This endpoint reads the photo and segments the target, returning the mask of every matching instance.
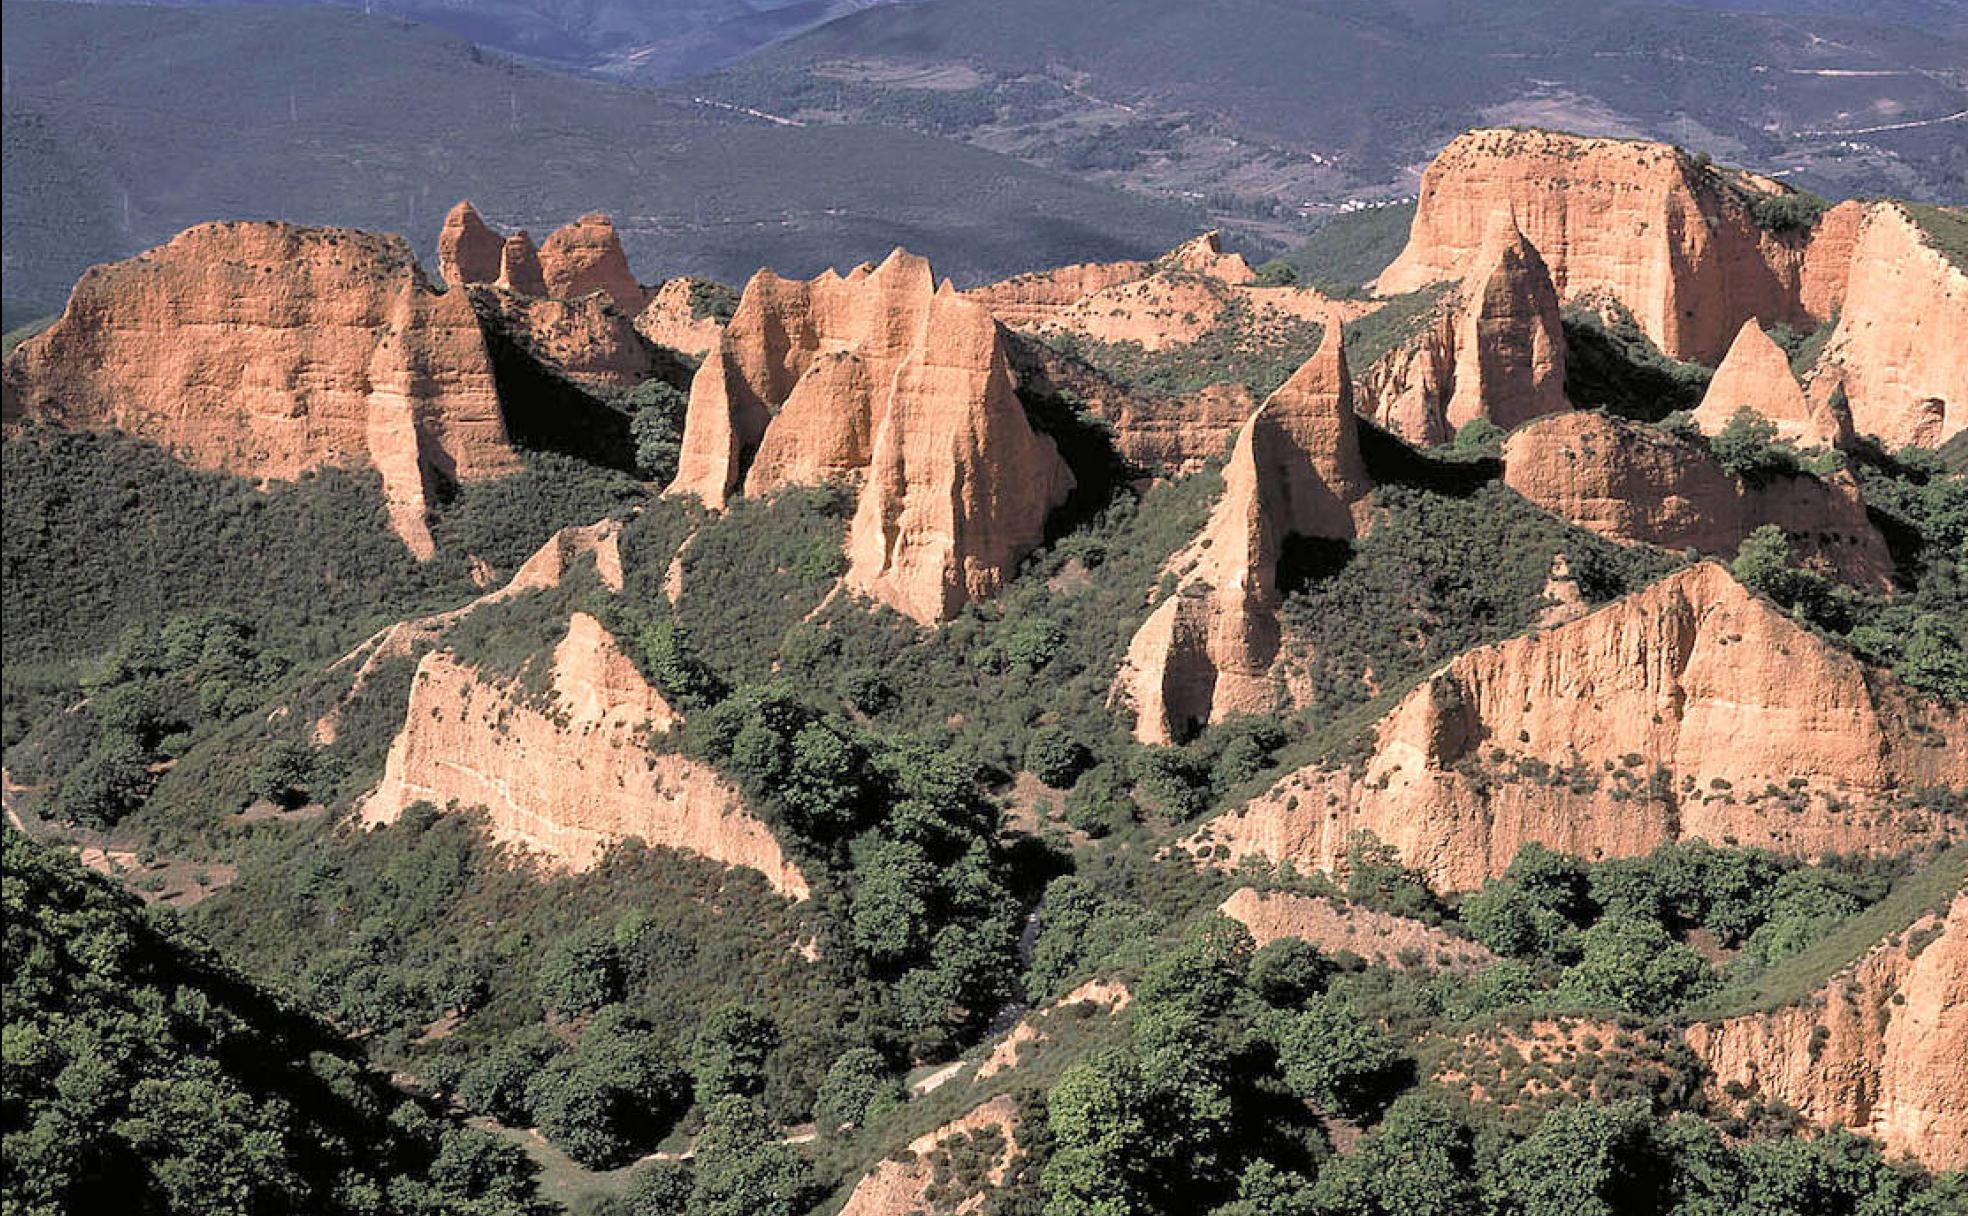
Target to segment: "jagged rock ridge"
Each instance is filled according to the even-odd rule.
[[[464,293],[432,290],[403,239],[335,228],[307,228],[281,223],[215,223],[192,228],[165,245],[123,262],[94,267],[80,279],[60,320],[15,350],[6,367],[7,418],[26,416],[73,429],[119,429],[164,446],[190,464],[258,479],[288,480],[325,465],[379,471],[391,525],[418,558],[435,552],[426,514],[439,484],[494,476],[516,470],[483,333]]]
[[[1227,850],[1226,866],[1250,854],[1326,870],[1340,869],[1353,834],[1366,831],[1386,842],[1442,889],[1467,889],[1501,873],[1522,845],[1532,842],[1587,858],[1638,855],[1665,841],[1697,837],[1812,858],[1824,852],[1888,854],[1950,837],[1950,820],[1914,804],[1920,788],[1968,784],[1968,716],[1946,706],[1924,705],[1736,583],[1720,565],[1704,562],[1560,627],[1467,652],[1431,675],[1378,724],[1373,752],[1356,771],[1300,770],[1246,806],[1210,822],[1188,844],[1201,853]]]
[[[649,735],[674,729],[681,719],[593,616],[575,612],[553,658],[547,693],[531,696],[517,681],[486,676],[447,649],[433,650],[419,662],[401,730],[390,748],[382,782],[360,806],[361,819],[370,825],[390,824],[414,801],[461,809],[486,808],[493,836],[559,868],[578,871],[593,867],[612,843],[631,837],[759,871],[780,894],[799,900],[809,894],[806,880],[763,823],[748,811],[738,790],[711,768],[674,752],[654,755],[647,747]]]
[[[927,262],[897,249],[880,267],[859,267],[844,278],[831,272],[809,282],[785,280],[763,270],[747,286],[736,313],[693,380],[678,475],[668,491],[721,509],[733,494],[764,495],[779,487],[849,477],[860,480],[858,503],[847,541],[846,585],[924,623],[945,620],[965,603],[995,594],[1021,555],[1041,541],[1046,517],[1075,484],[1051,440],[1035,432],[1023,412],[1001,334],[987,311],[934,282]]]
[[[1358,533],[1370,484],[1362,458],[1340,326],[1330,325],[1319,350],[1243,425],[1224,473],[1225,488],[1202,534],[1170,562],[1178,584],[1135,634],[1116,685],[1116,699],[1134,711],[1136,738],[1147,743],[1172,743],[1200,726],[1235,714],[1268,711],[1278,698],[1271,668],[1280,651],[1278,565],[1288,538],[1349,539]]]

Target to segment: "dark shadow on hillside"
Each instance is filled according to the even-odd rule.
[[[1289,597],[1341,572],[1354,559],[1355,547],[1351,540],[1289,536],[1283,541],[1277,566],[1277,587],[1281,596]]]
[[[1035,386],[1019,388],[1019,398],[1034,429],[1051,439],[1074,476],[1075,486],[1064,503],[1050,514],[1046,522],[1045,543],[1049,545],[1092,521],[1137,473],[1120,454],[1112,432],[1104,422],[1083,410],[1074,402],[1045,389]]]
[[[1636,421],[1658,422],[1677,410],[1695,410],[1713,374],[1706,366],[1670,359],[1636,326],[1622,322],[1609,326],[1595,314],[1581,310],[1567,310],[1562,318],[1567,354],[1565,388],[1568,398],[1580,408],[1603,408],[1609,413]]]
[[[1467,497],[1502,474],[1502,461],[1496,457],[1450,458],[1431,456],[1415,449],[1400,439],[1362,419],[1358,428],[1361,451],[1368,474],[1376,484],[1405,485],[1453,497]]]
[[[558,452],[613,469],[634,474],[634,448],[628,416],[538,363],[516,340],[495,326],[487,326],[485,336],[509,437],[519,447]]]

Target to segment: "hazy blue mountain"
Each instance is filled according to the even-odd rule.
[[[881,255],[903,243],[966,283],[1056,261],[1146,254],[1172,246],[1201,222],[1193,210],[1121,194],[991,152],[897,129],[868,126],[788,127],[624,86],[515,65],[430,27],[333,8],[180,9],[10,2],[3,11],[9,78],[5,100],[4,249],[7,298],[42,305],[58,303],[84,266],[146,248],[203,219],[268,217],[404,231],[428,254],[446,208],[469,196],[499,225],[544,231],[589,209],[613,213],[638,271],[647,278],[688,271],[740,282],[761,264],[798,274]]]

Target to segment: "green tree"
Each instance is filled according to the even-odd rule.
[[[779,1032],[772,1020],[744,1006],[732,1005],[712,1012],[703,1022],[697,1034],[689,1062],[698,1102],[709,1105],[729,1096],[755,1097],[764,1091],[767,1060],[779,1044]]]
[[[823,1135],[831,1137],[846,1129],[859,1128],[902,1101],[903,1097],[899,1083],[890,1073],[887,1063],[879,1053],[868,1047],[853,1047],[837,1057],[819,1086],[815,1102],[815,1121]]]
[[[1639,918],[1608,917],[1581,935],[1581,959],[1567,971],[1558,990],[1564,998],[1583,1005],[1651,1016],[1666,1014],[1717,987],[1718,979],[1710,965],[1692,949],[1675,941],[1659,923]]]
[[[729,1096],[715,1103],[706,1114],[705,1126],[697,1141],[694,1178],[689,1209],[691,1216],[802,1216],[820,1195],[811,1165],[796,1147],[782,1142],[754,1101]]]
[[[1313,1195],[1319,1216],[1461,1216],[1481,1210],[1476,1161],[1476,1134],[1466,1118],[1440,1093],[1424,1091],[1403,1096],[1389,1106],[1383,1119],[1352,1153],[1332,1160],[1320,1172]]]
[[[1477,417],[1465,423],[1457,429],[1452,443],[1457,451],[1495,453],[1500,451],[1507,432],[1487,417]]]
[[[592,1169],[614,1169],[652,1150],[680,1116],[688,1102],[688,1080],[647,1025],[617,1005],[595,1014],[575,1048],[556,1057],[534,1080],[528,1100],[541,1133],[574,1160]]]
[[[1637,1101],[1615,1105],[1573,1104],[1559,1107],[1548,1113],[1529,1137],[1505,1150],[1491,1175],[1490,1186],[1497,1209],[1519,1216],[1618,1216],[1663,1210],[1672,1191],[1672,1165],[1651,1138],[1653,1120],[1643,1102]]]
[[[1405,1061],[1389,1032],[1359,1015],[1341,1001],[1322,995],[1307,999],[1303,1010],[1274,1022],[1272,1033],[1284,1081],[1294,1093],[1341,1115],[1355,1117],[1371,1113],[1390,1099],[1402,1080]]]
[[[1025,755],[1025,765],[1041,782],[1055,789],[1067,789],[1073,786],[1092,759],[1086,747],[1065,730],[1057,726],[1045,726],[1033,732],[1027,744]]]
[[[559,1018],[572,1019],[593,1012],[624,997],[625,983],[619,949],[609,931],[595,928],[558,941],[549,949],[535,977],[540,1001]]]

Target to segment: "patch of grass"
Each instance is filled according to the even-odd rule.
[[[1340,297],[1359,294],[1364,284],[1374,279],[1396,258],[1405,246],[1417,207],[1412,202],[1351,212],[1335,217],[1282,258],[1298,271],[1299,282]]]
[[[1959,208],[1948,208],[1928,204],[1907,203],[1902,204],[1923,232],[1929,244],[1943,253],[1957,269],[1968,272],[1968,215]]]
[[[1801,1000],[1880,943],[1900,934],[1926,913],[1943,909],[1968,883],[1968,845],[1955,845],[1895,884],[1888,896],[1843,923],[1835,932],[1748,981],[1722,989],[1686,1011],[1691,1019],[1716,1019],[1772,1010]]]

